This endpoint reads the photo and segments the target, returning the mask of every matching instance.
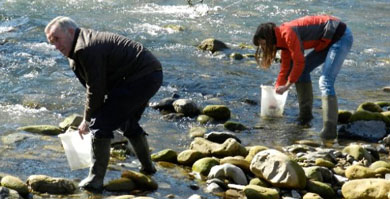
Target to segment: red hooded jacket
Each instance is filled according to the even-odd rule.
[[[325,49],[340,38],[345,33],[346,25],[338,19],[332,16],[324,15],[318,16],[306,16],[283,24],[275,28],[276,42],[276,47],[281,50],[281,58],[282,60],[281,67],[276,84],[277,87],[286,84],[288,79],[290,83],[295,83],[299,78],[303,71],[305,65],[304,50],[314,48],[315,51],[320,51]]]

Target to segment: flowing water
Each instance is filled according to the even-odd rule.
[[[318,85],[319,68],[312,73],[315,98],[313,128],[304,130],[298,128],[293,124],[297,113],[297,101],[294,89],[290,91],[283,118],[271,120],[260,119],[260,84],[269,85],[275,81],[279,68],[277,63],[269,70],[258,69],[252,57],[238,61],[229,59],[230,52],[254,53],[254,49],[238,47],[242,43],[251,45],[252,35],[259,23],[271,21],[277,24],[305,15],[324,14],[335,15],[347,23],[354,35],[354,46],[337,78],[336,85],[340,109],[354,110],[359,104],[365,101],[389,100],[388,95],[380,89],[389,84],[390,64],[390,2],[386,0],[343,0],[339,1],[323,0],[225,0],[221,1],[205,0],[201,3],[195,2],[192,7],[184,0],[159,1],[111,0],[0,0],[0,172],[11,173],[25,180],[29,175],[38,174],[75,179],[81,179],[87,174],[87,170],[70,171],[58,138],[51,136],[44,136],[15,131],[18,127],[36,124],[46,124],[57,125],[67,116],[74,113],[82,113],[85,91],[69,68],[67,60],[47,42],[43,30],[48,21],[59,15],[71,16],[80,26],[99,30],[115,32],[141,42],[155,54],[164,66],[164,79],[163,86],[152,101],[157,101],[176,94],[183,98],[192,99],[201,107],[211,103],[216,97],[231,109],[233,119],[249,127],[257,127],[238,134],[244,145],[263,145],[277,148],[291,144],[300,139],[318,139],[318,133],[321,128],[321,103]],[[189,147],[191,140],[188,134],[189,128],[196,125],[195,119],[188,118],[178,121],[163,121],[159,112],[148,108],[140,122],[149,134],[150,145],[156,152],[169,147],[179,152]],[[184,174],[158,166],[159,172],[154,177],[160,184],[159,190],[147,195],[160,198],[171,192],[182,199],[196,193],[213,198],[201,190],[191,190],[188,185],[199,183],[188,178]],[[230,50],[215,55],[197,50],[196,46],[203,40],[213,36],[229,45]],[[120,172],[109,171],[105,181],[117,178]],[[184,31],[177,31],[165,26],[176,25],[183,27]],[[257,102],[254,106],[245,102],[249,100]],[[219,126],[209,126],[209,129],[219,129]],[[135,158],[131,158],[126,162],[131,162]]]

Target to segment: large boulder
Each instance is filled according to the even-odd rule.
[[[27,180],[27,185],[33,190],[37,192],[43,193],[56,194],[73,194],[76,189],[76,186],[73,181],[67,180],[69,179],[59,178],[54,178],[49,176],[43,175],[31,175]]]
[[[260,152],[256,154],[251,163],[250,169],[257,177],[266,179],[269,182],[276,187],[298,189],[303,189],[306,185],[306,176],[304,171],[300,165],[296,162],[283,153],[273,149],[269,149]]]

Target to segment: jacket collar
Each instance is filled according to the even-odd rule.
[[[80,31],[80,29],[78,28],[76,28],[72,44],[72,47],[70,51],[69,58],[73,59],[74,57],[74,52],[75,48],[78,38]]]
[[[276,39],[276,48],[279,49],[286,49],[288,48],[286,43],[282,38],[280,27],[276,27],[274,28]]]

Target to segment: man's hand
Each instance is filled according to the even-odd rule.
[[[84,135],[89,133],[89,122],[88,122],[84,120],[83,120],[79,126],[78,128],[81,139],[83,139],[83,133]]]

